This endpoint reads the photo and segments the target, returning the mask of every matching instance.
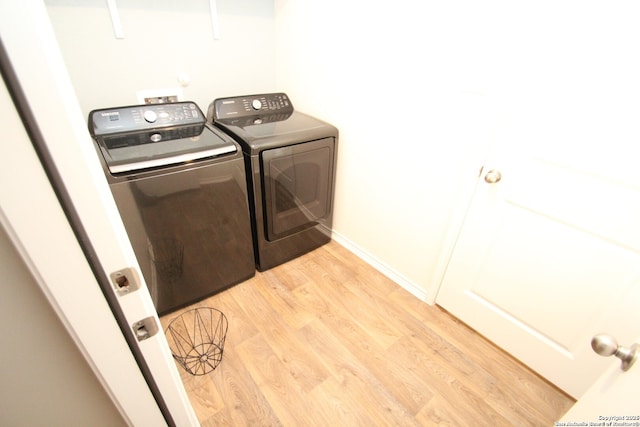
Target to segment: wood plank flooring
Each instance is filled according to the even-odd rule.
[[[440,308],[423,303],[334,241],[313,252],[256,276],[252,279],[186,309],[202,306],[216,308],[224,313],[229,323],[222,361],[215,371],[203,376],[193,376],[178,367],[192,404],[203,426],[479,426],[550,426],[575,402]],[[184,309],[161,318],[164,327]]]

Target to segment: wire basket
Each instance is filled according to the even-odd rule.
[[[228,322],[225,316],[221,311],[211,308],[196,308],[185,312],[171,321],[165,332],[173,357],[187,372],[193,375],[205,375],[216,369],[221,360],[228,327]]]

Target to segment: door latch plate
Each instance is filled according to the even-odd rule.
[[[118,295],[122,296],[134,291],[140,288],[140,281],[137,272],[134,268],[129,267],[113,272],[110,276],[112,283]]]
[[[154,317],[150,316],[139,321],[133,324],[132,327],[134,333],[138,341],[142,341],[152,337],[157,333],[159,329],[156,321]]]

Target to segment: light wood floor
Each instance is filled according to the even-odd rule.
[[[202,426],[407,426],[417,425],[486,426],[551,426],[575,402],[438,307],[425,304],[379,273],[337,243],[332,242],[311,253],[263,273],[257,273],[256,277],[196,305],[216,308],[226,315],[229,325],[222,361],[215,371],[203,376],[193,376],[178,368]],[[184,310],[162,317],[164,326]]]

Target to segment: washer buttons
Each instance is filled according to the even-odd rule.
[[[154,123],[157,120],[158,116],[155,111],[151,110],[146,110],[143,115],[145,120],[150,123]]]

